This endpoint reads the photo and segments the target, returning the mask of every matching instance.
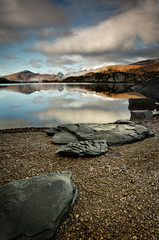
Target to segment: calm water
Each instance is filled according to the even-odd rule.
[[[34,84],[0,85],[0,129],[23,127],[50,127],[56,124],[71,123],[106,123],[115,121],[119,119],[130,119],[130,114],[128,108],[128,99],[115,98],[111,98],[106,95],[106,93],[102,94],[97,94],[96,87],[98,92],[104,91],[109,91],[108,87],[100,85],[92,84],[39,84]],[[116,86],[116,91],[118,91],[118,87]]]

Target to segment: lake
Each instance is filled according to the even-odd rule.
[[[51,127],[59,124],[68,123],[104,123],[113,122],[119,119],[130,119],[130,113],[128,109],[128,100],[129,96],[123,96],[118,92],[122,92],[123,85],[117,84],[119,85],[99,84],[66,84],[58,83],[48,84],[38,83],[33,84],[12,84],[11,85],[5,84],[0,85],[0,129],[31,127]],[[129,86],[125,86],[127,92]],[[111,88],[114,93],[111,93]]]

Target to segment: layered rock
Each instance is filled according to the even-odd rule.
[[[52,137],[52,143],[61,144],[67,144],[71,142],[77,141],[96,140],[106,140],[106,141],[109,146],[114,145],[120,145],[137,141],[139,141],[147,137],[151,137],[154,136],[153,132],[141,125],[136,124],[130,121],[117,121],[113,123],[103,124],[75,124],[61,125],[45,132],[50,135],[52,130],[53,139]]]
[[[63,156],[80,157],[85,157],[98,156],[104,154],[108,149],[107,144],[105,140],[90,140],[86,141],[80,141],[72,142],[64,146],[63,146],[56,151],[56,153],[61,155]]]
[[[56,173],[50,173],[34,177],[27,179],[18,180],[4,185],[0,187],[0,239],[3,240],[17,239],[18,240],[42,240],[49,239],[55,235],[60,224],[63,218],[67,213],[74,202],[77,196],[77,190],[74,184],[71,179],[71,172],[58,172]]]

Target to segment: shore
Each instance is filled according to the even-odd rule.
[[[61,146],[51,144],[51,138],[46,135],[43,129],[32,129],[0,130],[0,186],[11,181],[55,171],[72,171],[73,175],[72,177],[78,189],[78,198],[70,213],[66,219],[62,224],[55,240],[86,240],[119,239],[123,240],[134,239],[150,239],[159,239],[159,190],[158,186],[159,182],[159,117],[155,116],[153,120],[135,121],[145,126],[155,133],[155,137],[146,139],[140,142],[114,147],[109,147],[109,151],[104,155],[93,158],[68,158],[55,155],[55,151]]]

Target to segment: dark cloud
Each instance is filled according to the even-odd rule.
[[[156,59],[159,57],[158,52],[159,54],[159,44],[154,44],[156,45],[150,45],[150,46],[139,49],[133,49],[125,51],[116,51],[114,52],[108,51],[101,53],[99,53],[85,54],[83,57],[88,60],[87,61],[91,63],[96,62],[101,63],[101,64],[105,63],[105,65],[114,64],[127,64],[132,63],[139,60],[148,59]]]
[[[48,0],[4,0],[0,0],[0,43],[9,43],[14,42],[19,43],[23,41],[31,36],[36,33],[36,31],[40,30],[45,27],[64,27],[68,26],[69,22],[69,15],[67,11],[64,7],[55,5]],[[31,31],[34,30],[35,32]]]
[[[15,59],[19,59],[19,57],[12,55],[2,55],[3,57],[9,60]]]
[[[0,43],[6,43],[4,44],[13,43],[20,43],[24,41],[25,39],[29,37],[29,36],[30,35],[23,31],[13,30],[8,29],[10,30],[4,28],[0,28]]]
[[[35,28],[45,26],[67,26],[69,18],[69,17],[66,11],[63,7],[55,5],[48,0],[15,0],[0,0],[0,20],[1,26],[9,29],[28,28]]]

